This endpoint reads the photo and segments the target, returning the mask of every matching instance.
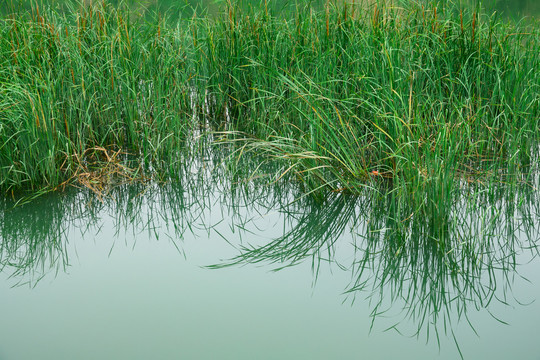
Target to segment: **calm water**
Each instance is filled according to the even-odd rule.
[[[456,341],[466,359],[540,359],[537,337],[537,325],[540,314],[540,262],[536,255],[538,239],[536,201],[519,209],[496,202],[463,220],[462,241],[473,245],[442,254],[418,247],[425,239],[411,239],[399,248],[408,254],[399,257],[388,236],[373,237],[368,222],[380,224],[380,215],[363,200],[333,194],[323,203],[304,198],[292,203],[299,193],[292,188],[254,186],[236,187],[225,181],[206,181],[193,184],[122,188],[113,191],[103,204],[85,191],[54,194],[13,209],[6,201],[1,210],[1,265],[0,305],[2,320],[0,331],[0,359],[413,359],[459,359]],[[473,242],[484,243],[483,234],[466,235],[466,231],[487,231],[488,242],[478,248]],[[443,264],[449,262],[460,262],[459,274]],[[492,212],[506,214],[493,222]]]

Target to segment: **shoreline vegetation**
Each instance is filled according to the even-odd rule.
[[[196,140],[207,136],[206,146],[227,148],[230,169],[251,153],[260,160],[281,163],[279,172],[269,177],[274,181],[286,177],[299,181],[306,193],[339,192],[358,194],[373,190],[410,200],[417,208],[435,206],[442,214],[463,186],[534,185],[539,147],[540,89],[540,27],[537,23],[511,22],[452,5],[410,3],[400,7],[379,1],[367,6],[327,3],[321,11],[299,7],[287,17],[273,17],[262,5],[261,10],[244,10],[231,2],[220,16],[171,20],[156,15],[153,19],[132,17],[129,11],[101,2],[90,5],[82,3],[67,14],[34,6],[30,12],[4,17],[0,22],[0,192],[11,195],[47,192],[69,184],[88,187],[98,194],[109,184],[151,180],[169,181],[199,147]]]

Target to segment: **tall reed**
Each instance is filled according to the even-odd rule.
[[[2,95],[0,118],[0,186],[1,190],[51,188],[71,178],[85,155],[102,156],[95,149],[121,150],[135,159],[134,174],[145,172],[162,177],[171,176],[194,136],[212,133],[239,147],[238,154],[254,153],[283,160],[283,172],[293,172],[308,192],[319,188],[356,193],[376,187],[397,192],[429,213],[444,216],[444,209],[463,184],[526,181],[537,158],[540,74],[538,24],[511,23],[471,10],[413,3],[397,8],[387,1],[353,9],[328,3],[322,11],[299,7],[288,17],[275,17],[263,9],[245,11],[231,2],[221,16],[181,19],[174,23],[160,17],[149,21],[130,17],[130,12],[103,4],[81,7],[65,15],[38,8],[20,18],[4,18],[0,24],[0,91]]]

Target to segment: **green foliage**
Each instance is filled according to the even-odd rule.
[[[181,34],[162,36],[165,31],[161,22],[154,24],[131,24],[122,12],[103,6],[85,8],[68,18],[52,13],[40,14],[37,9],[21,19],[4,19],[0,26],[0,94],[2,92],[0,141],[3,145],[0,154],[0,188],[5,191],[14,188],[37,189],[56,186],[74,174],[76,160],[94,147],[121,149],[139,158],[141,164],[157,167],[168,166],[177,154],[171,153],[171,149],[184,147],[186,129],[191,121],[188,80],[190,75],[186,52],[191,45]]]
[[[540,80],[539,33],[538,24],[516,24],[449,6],[408,4],[404,9],[380,2],[370,6],[327,6],[321,11],[300,7],[289,17],[274,17],[264,10],[243,10],[231,2],[222,16],[176,20],[131,18],[130,12],[102,4],[76,8],[64,15],[36,8],[24,16],[0,21],[0,186],[1,190],[53,188],[74,176],[82,159],[96,148],[122,150],[141,172],[161,177],[172,175],[186,152],[193,149],[193,140],[201,134],[216,134],[239,149],[237,154],[255,153],[282,160],[284,172],[291,172],[305,185],[306,193],[319,189],[360,193],[367,188],[391,191],[413,203],[423,212],[444,217],[444,210],[464,183],[497,183],[524,180],[537,158]]]

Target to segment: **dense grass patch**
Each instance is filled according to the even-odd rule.
[[[375,188],[396,192],[423,209],[444,217],[444,210],[465,183],[495,184],[528,181],[538,153],[538,121],[540,113],[539,24],[523,25],[498,21],[496,17],[454,8],[408,4],[405,8],[377,3],[369,6],[329,5],[323,11],[301,8],[289,18],[277,18],[264,11],[243,12],[233,4],[219,17],[182,19],[173,23],[158,17],[154,20],[129,17],[131,13],[103,4],[79,8],[65,15],[37,8],[24,16],[5,18],[0,22],[0,185],[1,191],[51,189],[71,179],[90,163],[99,168],[100,161],[84,162],[90,156],[109,164],[111,153],[129,169],[130,179],[142,174],[167,178],[174,173],[185,152],[193,149],[193,139],[202,134],[219,134],[220,140],[237,148],[234,157],[252,152],[283,161],[282,173],[296,174],[308,192],[319,188],[356,193]]]

